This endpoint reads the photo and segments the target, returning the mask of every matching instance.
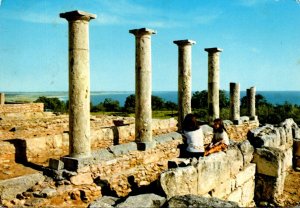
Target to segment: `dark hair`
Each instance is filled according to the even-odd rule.
[[[217,133],[222,133],[223,131],[227,132],[224,125],[223,120],[220,118],[218,118],[214,120],[214,123],[219,123],[219,128],[215,128],[215,126],[213,126],[213,132],[215,133],[219,132]]]
[[[195,114],[187,114],[184,119],[183,121],[183,125],[182,126],[184,131],[194,131],[198,129],[199,129],[199,127],[196,116]]]

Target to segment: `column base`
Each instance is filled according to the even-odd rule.
[[[233,124],[236,125],[241,125],[243,123],[241,119],[237,119],[239,120],[233,120]]]
[[[152,142],[138,142],[137,145],[137,149],[141,151],[144,151],[155,148],[156,146],[156,142],[154,141],[150,141]]]
[[[56,170],[60,170],[64,168],[64,162],[61,161],[61,160],[50,158],[49,163],[49,168]]]
[[[61,159],[64,164],[64,169],[71,171],[77,171],[79,169],[89,165],[92,163],[93,159],[92,157],[77,158],[71,157],[65,156],[67,157],[62,157]]]
[[[257,121],[258,120],[258,116],[252,116],[248,117],[250,118],[250,120],[254,121],[252,120]]]

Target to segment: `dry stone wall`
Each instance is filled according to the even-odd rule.
[[[160,183],[168,199],[174,196],[190,194],[208,197],[212,197],[235,202],[240,206],[254,206],[254,188],[255,184],[254,181],[256,164],[250,163],[253,153],[253,148],[247,140],[241,143],[237,143],[229,147],[227,151],[213,154],[206,157],[203,157],[193,161],[185,167],[180,167],[168,170],[162,173],[160,179]]]
[[[38,113],[39,112],[43,112],[44,110],[44,104],[42,103],[29,103],[25,104],[10,104],[0,105],[0,116],[1,114],[12,113],[25,113],[34,112]]]
[[[293,162],[293,139],[300,138],[300,132],[298,127],[296,123],[292,119],[288,119],[281,123],[279,127],[275,127],[271,125],[267,125],[250,131],[249,140],[255,148],[253,162],[257,164],[257,168],[255,190],[255,198],[257,202],[262,201],[270,203],[277,203],[279,199],[283,192],[284,184],[287,173],[288,175],[288,170],[292,168]]]

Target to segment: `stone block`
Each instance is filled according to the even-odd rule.
[[[238,188],[229,194],[226,200],[230,201],[235,202],[239,205],[241,204],[242,194],[242,189],[243,188],[239,187]]]
[[[252,163],[251,163],[240,172],[236,175],[236,187],[241,187],[245,182],[251,180],[249,179],[254,179],[256,170],[256,165]]]
[[[246,166],[252,161],[253,157],[254,148],[253,147],[248,140],[246,140],[244,141],[239,143],[238,146],[241,151],[241,152],[243,156],[243,166]]]
[[[272,125],[267,125],[265,126],[250,130],[248,134],[248,139],[253,146],[257,148],[259,148],[263,146],[266,146],[273,147],[277,145],[273,142],[278,140],[277,139],[280,141],[279,134]]]
[[[50,158],[49,163],[49,168],[56,170],[60,170],[64,168],[64,164],[61,160]]]
[[[287,171],[291,169],[292,169],[293,163],[293,152],[292,148],[290,148],[284,151],[283,166],[283,170],[281,171]]]
[[[243,164],[244,162],[242,153],[238,147],[238,145],[230,145],[226,151],[226,156],[228,161],[230,161],[229,170],[230,168],[230,175],[233,176],[234,176],[243,168]]]
[[[180,195],[193,194],[197,194],[197,170],[195,167],[191,166],[186,166],[188,167],[183,167],[174,169],[170,169],[164,172],[160,175],[160,182],[161,186],[167,197],[167,198],[171,198],[173,196]]]
[[[283,145],[285,147],[287,143],[286,132],[284,128],[285,127],[278,127],[278,129],[280,136],[280,145]]]
[[[3,200],[11,200],[15,198],[17,194],[20,194],[35,185],[36,183],[44,181],[45,177],[40,173],[34,173],[36,174],[31,174],[18,177],[10,179],[0,181],[0,199]]]
[[[254,196],[255,186],[255,182],[254,178],[251,178],[251,179],[245,182],[242,187],[241,205],[243,207],[251,207],[252,204],[254,204]]]
[[[263,148],[257,148],[254,153],[253,161],[251,161],[257,165],[257,173],[275,177],[279,176],[282,173],[283,165],[284,154],[282,150],[276,148],[267,147]]]
[[[86,158],[80,158],[66,157],[62,157],[61,159],[64,163],[64,167],[66,170],[73,171],[77,171],[78,169],[82,169],[84,167],[89,165],[93,163],[94,161],[92,157]]]
[[[178,207],[182,208],[201,207],[238,207],[238,204],[234,202],[230,201],[227,201],[212,197],[213,198],[207,198],[202,196],[190,195],[186,195],[182,196],[175,196],[168,200],[168,208],[178,208]]]
[[[106,161],[111,160],[115,158],[114,154],[108,151],[110,150],[107,149],[102,149],[93,151],[92,150],[92,154],[93,160],[98,161]]]
[[[219,185],[214,188],[211,192],[212,197],[215,197],[221,199],[226,199],[229,194],[231,193],[232,189],[232,184],[231,180],[227,180],[223,182]]]
[[[108,148],[115,156],[119,156],[120,155],[129,153],[131,151],[136,151],[138,150],[137,145],[137,143],[133,142],[128,143],[119,145],[111,146]]]
[[[123,202],[117,205],[116,207],[120,208],[135,207],[146,207],[157,208],[162,207],[166,200],[165,198],[155,194],[151,193],[149,194],[143,194],[134,196],[130,196]]]
[[[89,204],[88,208],[97,208],[102,207],[109,208],[113,208],[116,203],[119,199],[120,198],[109,196],[104,196],[97,199]]]
[[[149,149],[154,149],[156,146],[156,142],[154,141],[150,141],[152,142],[144,142],[136,143],[137,145],[137,150],[144,151],[151,150]]]
[[[173,137],[169,134],[165,134],[157,136],[154,138],[154,141],[158,144],[162,144],[167,143],[173,141]]]
[[[206,194],[207,193],[223,182],[229,179],[230,179],[230,164],[228,160],[228,158],[224,152],[218,152],[202,158],[199,158],[198,167],[197,165],[198,173],[198,195]]]

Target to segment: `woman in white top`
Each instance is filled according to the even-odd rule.
[[[187,145],[188,145],[187,149],[188,157],[197,157],[197,158],[204,155],[204,147],[203,143],[204,135],[202,129],[200,128],[196,119],[196,116],[193,114],[187,114],[183,122],[183,133],[187,140]]]

